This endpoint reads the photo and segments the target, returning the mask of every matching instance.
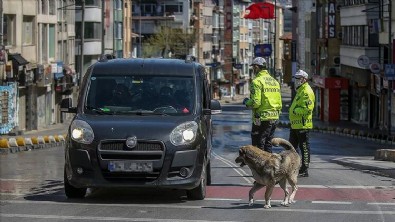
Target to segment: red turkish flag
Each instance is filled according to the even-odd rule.
[[[246,13],[244,16],[244,18],[249,19],[260,19],[258,18],[267,19],[274,19],[274,11],[275,7],[274,4],[267,2],[258,2],[260,3],[255,3],[246,8]]]

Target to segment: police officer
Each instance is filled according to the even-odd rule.
[[[255,77],[252,81],[250,91],[250,98],[245,98],[243,102],[247,107],[252,109],[252,118],[253,120],[251,133],[252,145],[271,153],[272,151],[272,145],[271,140],[273,137],[274,132],[278,123],[279,115],[282,107],[281,92],[279,83],[271,76],[267,70],[267,64],[264,58],[260,57],[256,57],[253,61],[251,65],[255,74]]]
[[[301,150],[302,160],[302,165],[298,175],[305,177],[308,177],[308,171],[310,160],[310,153],[309,130],[313,128],[312,118],[312,114],[314,106],[315,101],[315,97],[314,93],[312,89],[308,83],[308,75],[304,70],[300,70],[295,73],[295,78],[294,85],[296,90],[296,94],[292,102],[292,104],[289,110],[289,117],[291,125],[289,140],[295,148]]]

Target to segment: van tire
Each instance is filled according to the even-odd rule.
[[[204,199],[206,195],[207,179],[207,171],[206,157],[204,160],[204,166],[206,166],[206,167],[203,167],[203,171],[201,177],[199,185],[195,188],[190,190],[186,190],[188,199],[193,200],[204,200]]]
[[[80,199],[85,197],[87,190],[87,188],[77,188],[75,187],[70,184],[67,178],[66,171],[64,171],[64,187],[65,193],[68,198],[73,198]]]

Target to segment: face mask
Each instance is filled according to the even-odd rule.
[[[303,83],[303,79],[295,79],[294,86],[295,84],[295,89],[299,88]]]

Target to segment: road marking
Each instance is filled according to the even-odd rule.
[[[104,206],[108,208],[111,207],[129,207],[152,208],[161,208],[184,209],[200,209],[208,207],[206,206],[187,206],[164,204],[115,204],[107,205],[109,204],[91,203],[74,203],[43,201],[25,201],[11,200],[5,201],[1,200],[0,203],[3,204],[9,203],[18,204],[39,204],[62,205],[70,205],[77,206],[75,205],[92,206]],[[79,220],[83,219],[92,220],[105,220],[122,221],[126,220],[133,221],[173,221],[177,222],[180,221],[201,222],[205,222],[205,220],[178,220],[174,219],[168,220],[163,219],[143,218],[134,218],[131,220],[130,218],[106,217],[105,218],[101,217],[100,218],[94,217],[69,216],[51,215],[41,215],[19,214],[0,214],[0,217],[19,217],[28,218],[51,219],[72,219]],[[326,214],[351,214],[374,215],[395,215],[395,211],[370,211],[362,210],[364,211],[342,210],[329,210],[307,209],[283,208],[268,209],[260,208],[253,208],[253,207],[247,210],[259,210],[263,211],[284,212],[290,212]],[[272,200],[275,201],[281,201],[279,200]],[[262,199],[257,201],[263,201]]]
[[[335,205],[340,204],[352,204],[352,202],[335,201],[312,201],[313,204],[337,204]]]
[[[136,218],[114,217],[104,217],[82,216],[71,216],[49,215],[43,215],[23,214],[0,214],[1,217],[14,218],[16,217],[21,218],[30,218],[39,219],[70,220],[82,220],[103,221],[135,221],[150,222],[154,221],[167,222],[185,222],[183,221],[190,222],[211,222],[212,220],[209,221],[205,220],[190,220],[184,219],[180,220],[176,219],[167,219],[145,218]],[[232,222],[230,221],[217,221],[220,222]]]
[[[296,213],[294,212],[305,213],[312,213],[331,214],[344,214],[373,215],[395,215],[395,211],[355,211],[349,210],[351,211],[345,210],[327,210],[307,209],[294,209],[288,208],[290,209],[282,208],[277,208],[273,209],[273,208],[268,209],[260,208],[254,208],[249,210],[253,210],[271,211],[276,212],[291,212]]]
[[[33,180],[26,179],[22,179],[8,178],[0,178],[0,182],[3,181],[13,181],[24,182],[28,182]]]
[[[395,203],[366,203],[369,205],[392,205],[390,206],[394,205],[395,207]]]
[[[239,202],[237,201],[241,201],[244,199],[237,199],[223,198],[206,198],[203,200],[216,201],[231,201],[235,202],[233,201]]]
[[[227,165],[234,168],[232,169],[243,178],[247,183],[252,184],[254,180],[245,176],[249,175],[237,165],[228,160],[213,152],[213,156],[221,161]]]
[[[309,188],[328,189],[376,189],[380,190],[389,189],[395,189],[395,186],[355,186],[347,185],[349,186],[341,185],[298,185],[298,188]],[[236,186],[252,186],[252,183],[233,183],[229,185]],[[211,185],[213,186],[218,185],[223,186],[227,186],[220,183],[212,183]]]

